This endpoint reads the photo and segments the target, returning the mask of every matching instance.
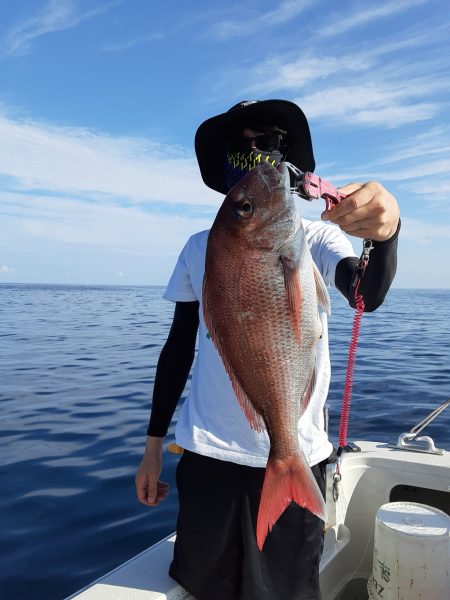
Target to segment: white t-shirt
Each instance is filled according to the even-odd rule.
[[[200,301],[198,353],[193,372],[189,394],[181,409],[176,428],[176,443],[182,447],[199,454],[240,464],[259,467],[266,466],[270,446],[267,432],[255,432],[250,426],[240,407],[221,359],[209,335],[203,318],[202,299],[202,290],[207,242],[209,230],[191,236],[182,251],[163,297],[172,301]],[[333,449],[325,431],[323,410],[328,392],[330,377],[330,363],[328,345],[327,314],[321,310],[322,337],[317,346],[317,379],[314,393],[306,410],[299,421],[299,442],[311,467],[327,458]],[[302,220],[312,256],[327,285],[334,285],[336,265],[342,258],[355,255],[350,241],[337,227],[317,221]]]

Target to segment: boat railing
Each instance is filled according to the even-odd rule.
[[[431,454],[444,455],[445,450],[436,447],[433,439],[429,436],[419,436],[418,434],[441,414],[450,404],[450,398],[436,408],[427,416],[414,426],[409,432],[400,434],[397,444],[390,444],[390,446],[396,448],[408,451],[421,452]]]

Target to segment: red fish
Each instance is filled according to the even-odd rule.
[[[231,189],[219,210],[208,237],[203,288],[203,307],[205,322],[230,378],[237,398],[252,428],[257,431],[267,430],[270,442],[270,448],[258,514],[256,537],[261,551],[268,533],[289,504],[293,501],[325,520],[326,511],[323,497],[299,444],[298,423],[314,390],[316,345],[321,333],[318,304],[329,310],[329,298],[324,282],[313,262],[306,240],[305,233],[290,192],[287,168],[283,163],[277,168],[262,162]]]

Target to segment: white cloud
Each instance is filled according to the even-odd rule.
[[[421,196],[421,202],[426,203],[428,208],[438,209],[441,214],[443,210],[450,213],[450,204],[447,200],[450,196],[450,149],[449,140],[450,128],[445,125],[437,125],[414,135],[402,135],[396,142],[384,145],[379,157],[366,163],[359,163],[357,167],[350,172],[338,171],[332,174],[337,165],[321,165],[320,170],[328,171],[330,179],[337,184],[352,180],[363,181],[377,179],[396,183],[398,190],[406,191],[417,196]]]
[[[439,107],[437,104],[429,103],[419,103],[410,105],[395,104],[385,107],[375,107],[364,110],[357,110],[353,117],[354,121],[347,117],[347,122],[353,122],[357,124],[373,126],[379,125],[388,128],[392,128],[399,127],[403,125],[431,119],[437,114]]]
[[[240,13],[240,18],[233,20],[219,22],[214,27],[212,32],[215,38],[221,40],[227,40],[233,38],[267,30],[286,22],[303,12],[312,4],[312,0],[284,0],[274,9],[265,13],[258,11],[250,11],[244,16],[245,4],[241,4],[239,9]]]
[[[427,162],[421,162],[420,166],[412,165],[402,168],[396,168],[395,170],[383,172],[378,172],[377,177],[385,180],[394,181],[401,181],[418,179],[423,178],[428,178],[428,189],[432,191],[435,184],[434,176],[441,175],[446,175],[450,170],[450,156],[436,160],[432,160]]]
[[[117,251],[127,254],[148,255],[156,255],[173,254],[175,245],[179,251],[189,235],[210,226],[212,218],[191,218],[178,215],[157,214],[148,212],[140,206],[126,207],[115,206],[107,202],[95,203],[72,198],[61,198],[42,195],[31,196],[18,193],[2,193],[0,197],[2,210],[2,238],[12,236],[11,231],[19,240],[24,237],[51,240],[65,244],[72,244],[94,248],[98,250],[113,248]]]
[[[184,158],[189,153],[167,146],[163,147],[146,139],[120,138],[81,128],[64,128],[31,121],[20,121],[0,116],[0,174],[14,178],[21,189],[38,190],[49,190],[62,194],[79,195],[93,199],[109,198],[120,203],[124,201],[140,203],[164,202],[210,206],[219,204],[222,198],[219,194],[207,189],[201,181],[194,156]]]
[[[70,29],[77,26],[82,22],[93,18],[107,10],[118,2],[113,2],[105,5],[84,11],[79,11],[76,6],[73,0],[49,0],[43,8],[32,16],[28,17],[14,25],[6,35],[4,43],[4,54],[11,56],[20,56],[26,54],[31,50],[32,44],[39,37],[59,31]]]
[[[409,161],[410,164],[412,159],[416,159],[420,158],[421,160],[417,168],[419,172],[423,163],[428,157],[436,155],[446,156],[450,156],[450,147],[449,140],[450,128],[444,125],[436,125],[425,131],[414,135],[403,138],[397,143],[392,146],[389,153],[385,156],[377,160],[373,165],[389,164],[402,161]]]
[[[443,224],[427,222],[423,220],[410,217],[402,217],[401,238],[404,240],[412,241],[420,245],[429,245],[436,241],[439,241],[443,239],[447,240],[450,239],[450,224]]]
[[[418,79],[407,82],[401,81],[397,83],[377,80],[367,83],[361,81],[346,86],[332,85],[315,93],[295,98],[296,102],[302,107],[310,119],[326,117],[333,123],[332,119],[336,117],[335,125],[351,123],[374,126],[381,124],[385,127],[396,127],[409,123],[431,119],[440,109],[440,103],[436,101],[432,102],[424,102],[416,99],[423,96],[427,96],[446,84],[439,81],[433,83]]]
[[[123,271],[119,270],[117,272],[117,276],[120,278],[126,277],[125,276],[124,274]]]
[[[414,6],[425,2],[428,0],[394,0],[390,2],[381,3],[377,6],[365,9],[361,7],[361,3],[356,3],[357,9],[353,14],[343,14],[340,7],[339,12],[335,14],[330,23],[319,30],[318,35],[326,37],[335,36],[369,23],[373,25],[374,21],[391,16],[397,13],[410,10]]]
[[[341,57],[325,56],[318,56],[303,53],[298,57],[284,57],[270,58],[258,64],[252,70],[246,70],[247,81],[252,82],[244,86],[244,92],[251,94],[265,94],[280,90],[296,90],[301,89],[308,84],[325,79],[330,76],[335,75],[340,71],[357,72],[365,71],[370,66],[370,62],[364,57],[354,56]]]
[[[188,237],[198,231],[210,227],[214,213],[224,196],[207,189],[201,181],[195,159],[180,148],[163,146],[146,139],[120,138],[81,128],[65,128],[0,116],[0,176],[4,177],[0,191],[0,238],[18,267],[23,281],[117,281],[117,263],[127,256],[134,257],[126,269],[126,281],[160,283],[168,279],[178,254]],[[27,255],[42,266],[37,270],[32,270],[22,258]],[[61,270],[61,256],[72,262],[67,271]]]
[[[447,212],[450,212],[450,206],[449,202],[450,194],[450,179],[445,179],[441,181],[437,181],[434,177],[431,183],[429,178],[426,174],[423,181],[407,183],[402,188],[408,190],[413,194],[421,196],[424,199],[441,200],[443,204],[442,204],[441,208],[445,208]],[[443,172],[447,174],[448,170]]]
[[[119,280],[134,283],[165,284],[170,276],[178,255],[189,236],[211,226],[212,218],[206,219],[147,212],[143,206],[121,207],[112,205],[106,201],[99,203],[92,203],[73,198],[61,198],[42,195],[32,196],[25,194],[0,192],[0,238],[20,273],[21,281],[52,281],[113,283]],[[117,264],[127,267],[118,269]],[[122,278],[118,271],[124,273]]]
[[[9,267],[5,265],[1,265],[0,268],[0,274],[12,274],[16,272],[14,268],[13,267]]]
[[[434,24],[433,27],[424,28],[422,22],[401,32],[391,41],[384,37],[382,43],[375,45],[370,51],[370,55],[374,57],[380,57],[384,55],[398,52],[407,49],[413,50],[428,45],[434,46],[438,43],[446,44],[448,42],[449,26],[449,22],[444,22],[439,25]],[[412,65],[414,68],[419,59],[417,58]]]
[[[135,38],[125,41],[108,44],[102,47],[103,50],[108,51],[118,51],[127,50],[135,46],[147,43],[164,39],[164,35],[160,32],[156,32],[147,35],[135,37]]]
[[[387,63],[379,46],[368,50],[359,52],[350,49],[340,53],[333,54],[305,49],[266,59],[244,67],[225,71],[216,80],[214,87],[217,94],[223,95],[224,90],[234,89],[239,90],[239,96],[255,96],[270,97],[286,92],[303,108],[309,119],[320,119],[326,117],[332,127],[348,124],[373,127],[381,125],[390,128],[432,119],[446,107],[445,95],[449,90],[448,78],[436,69],[436,57],[424,57],[413,62],[408,58],[397,58]]]

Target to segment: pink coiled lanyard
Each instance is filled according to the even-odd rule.
[[[363,296],[358,290],[369,261],[369,254],[373,247],[372,239],[363,239],[363,250],[352,281],[354,291],[355,311],[349,350],[346,375],[339,431],[339,446],[336,454],[335,471],[333,475],[332,495],[335,502],[337,502],[339,495],[338,485],[342,478],[340,467],[341,463],[341,456],[343,451],[358,451],[359,447],[348,443],[347,436],[356,357],[361,321],[365,306]],[[295,177],[295,184],[291,191],[308,200],[323,198],[326,203],[326,210],[330,210],[342,201],[346,196],[340,192],[326,180],[310,172],[302,172],[290,163],[286,164]]]

